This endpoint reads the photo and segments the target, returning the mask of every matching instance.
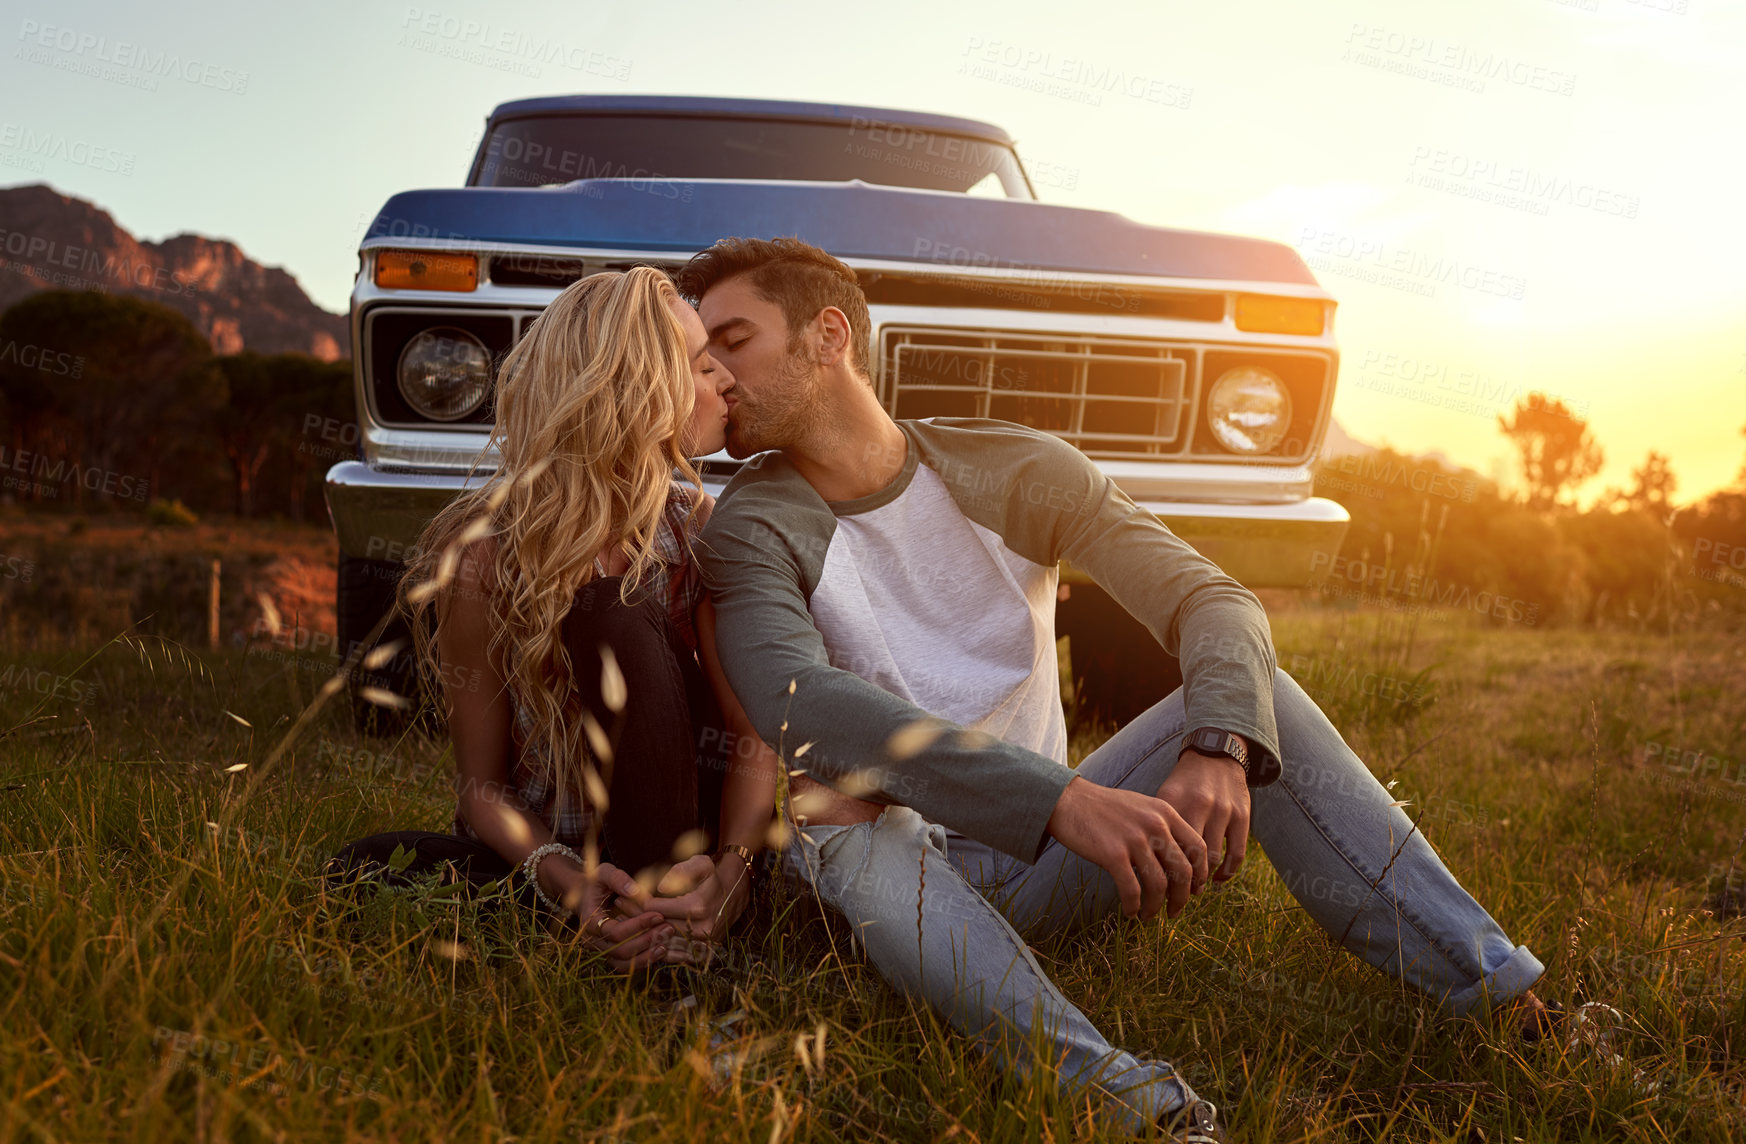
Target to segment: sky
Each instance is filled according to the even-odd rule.
[[[490,108],[509,99],[564,93],[661,93],[808,100],[934,111],[990,121],[1010,131],[1048,202],[1116,211],[1149,224],[1261,236],[1295,246],[1335,297],[1342,366],[1334,415],[1359,440],[1441,455],[1508,482],[1515,469],[1496,419],[1531,389],[1553,393],[1588,420],[1607,457],[1585,500],[1628,479],[1650,448],[1671,456],[1680,503],[1732,482],[1746,454],[1746,229],[1736,219],[1746,180],[1741,121],[1746,110],[1746,6],[1734,0],[1245,0],[1120,3],[877,3],[853,20],[850,6],[769,2],[625,4],[492,1],[246,3],[2,0],[6,46],[0,77],[0,186],[40,182],[96,203],[143,240],[190,232],[233,240],[254,260],[286,268],[321,307],[346,310],[361,236],[383,200],[402,189],[460,185]]]

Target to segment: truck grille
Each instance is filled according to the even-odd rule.
[[[1070,336],[1002,331],[970,331],[888,326],[882,332],[879,396],[894,418],[983,417],[1020,423],[1058,435],[1090,455],[1110,459],[1142,459],[1181,452],[1192,350],[1151,341],[1097,336]]]

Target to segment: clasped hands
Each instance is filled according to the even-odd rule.
[[[608,963],[617,971],[626,973],[657,964],[705,964],[712,954],[713,945],[737,917],[749,899],[751,873],[737,856],[729,853],[716,860],[699,854],[670,867],[652,895],[624,870],[605,862],[598,865],[595,880],[585,885],[576,912],[582,923],[581,941],[604,954]]]
[[[1110,872],[1126,915],[1150,920],[1162,906],[1173,919],[1209,881],[1218,885],[1236,876],[1246,853],[1251,805],[1243,768],[1231,759],[1190,750],[1185,751],[1155,795],[1104,787],[1076,776],[1063,790],[1046,829],[1058,842]],[[614,969],[626,972],[657,964],[701,964],[709,960],[713,941],[726,931],[749,899],[750,873],[736,856],[727,853],[717,860],[700,854],[672,866],[652,896],[620,868],[602,863],[576,912],[583,921],[583,941],[603,952]]]
[[[1155,796],[1101,786],[1076,775],[1064,789],[1047,826],[1048,832],[1069,850],[1099,865],[1112,876],[1125,914],[1149,920],[1167,902],[1167,916],[1173,918],[1206,886],[1214,851],[1222,851],[1222,860],[1210,870],[1210,881],[1219,885],[1235,876],[1244,857],[1250,821],[1250,799],[1243,768],[1232,759],[1187,750]]]

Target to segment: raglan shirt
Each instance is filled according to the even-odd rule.
[[[1281,773],[1272,697],[1275,657],[1266,615],[1257,598],[1135,503],[1077,448],[1043,431],[991,419],[932,418],[896,421],[908,444],[903,469],[885,488],[862,498],[826,503],[781,453],[765,453],[741,468],[720,496],[697,549],[700,571],[716,602],[718,654],[727,678],[759,735],[808,775],[876,803],[909,805],[925,818],[1031,864],[1047,842],[1046,824],[1074,771],[1067,765],[1067,733],[1059,689],[1054,623],[1059,562],[1068,561],[1102,587],[1182,663],[1188,727],[1213,726],[1243,735],[1251,745],[1252,785],[1268,785]]]

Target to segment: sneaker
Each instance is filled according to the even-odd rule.
[[[1618,1009],[1598,1002],[1586,1002],[1572,1011],[1556,1000],[1543,1001],[1545,1008],[1525,1019],[1521,1027],[1523,1041],[1534,1043],[1561,1037],[1567,1052],[1582,1052],[1595,1056],[1607,1065],[1620,1065],[1623,1059],[1610,1049],[1615,1033],[1624,1025],[1624,1018]]]
[[[1158,1127],[1169,1134],[1168,1139],[1175,1144],[1225,1144],[1226,1138],[1218,1119],[1216,1106],[1206,1100],[1195,1100],[1186,1106],[1164,1114],[1158,1119]]]
[[[1567,1052],[1587,1051],[1609,1066],[1616,1067],[1624,1063],[1622,1057],[1612,1049],[1616,1034],[1624,1025],[1624,1015],[1616,1008],[1597,1002],[1590,1002],[1581,1005],[1569,1015],[1565,1029],[1565,1048]]]
[[[1608,1068],[1617,1069],[1627,1066],[1625,1058],[1615,1050],[1616,1036],[1625,1024],[1625,1017],[1618,1009],[1600,1002],[1588,1002],[1568,1011],[1563,1004],[1555,1000],[1544,1002],[1546,1009],[1536,1014],[1534,1022],[1523,1026],[1522,1038],[1530,1043],[1562,1038],[1564,1052],[1570,1055],[1590,1057]],[[1660,1083],[1635,1066],[1630,1066],[1633,1090],[1643,1097],[1653,1096],[1661,1088]]]

